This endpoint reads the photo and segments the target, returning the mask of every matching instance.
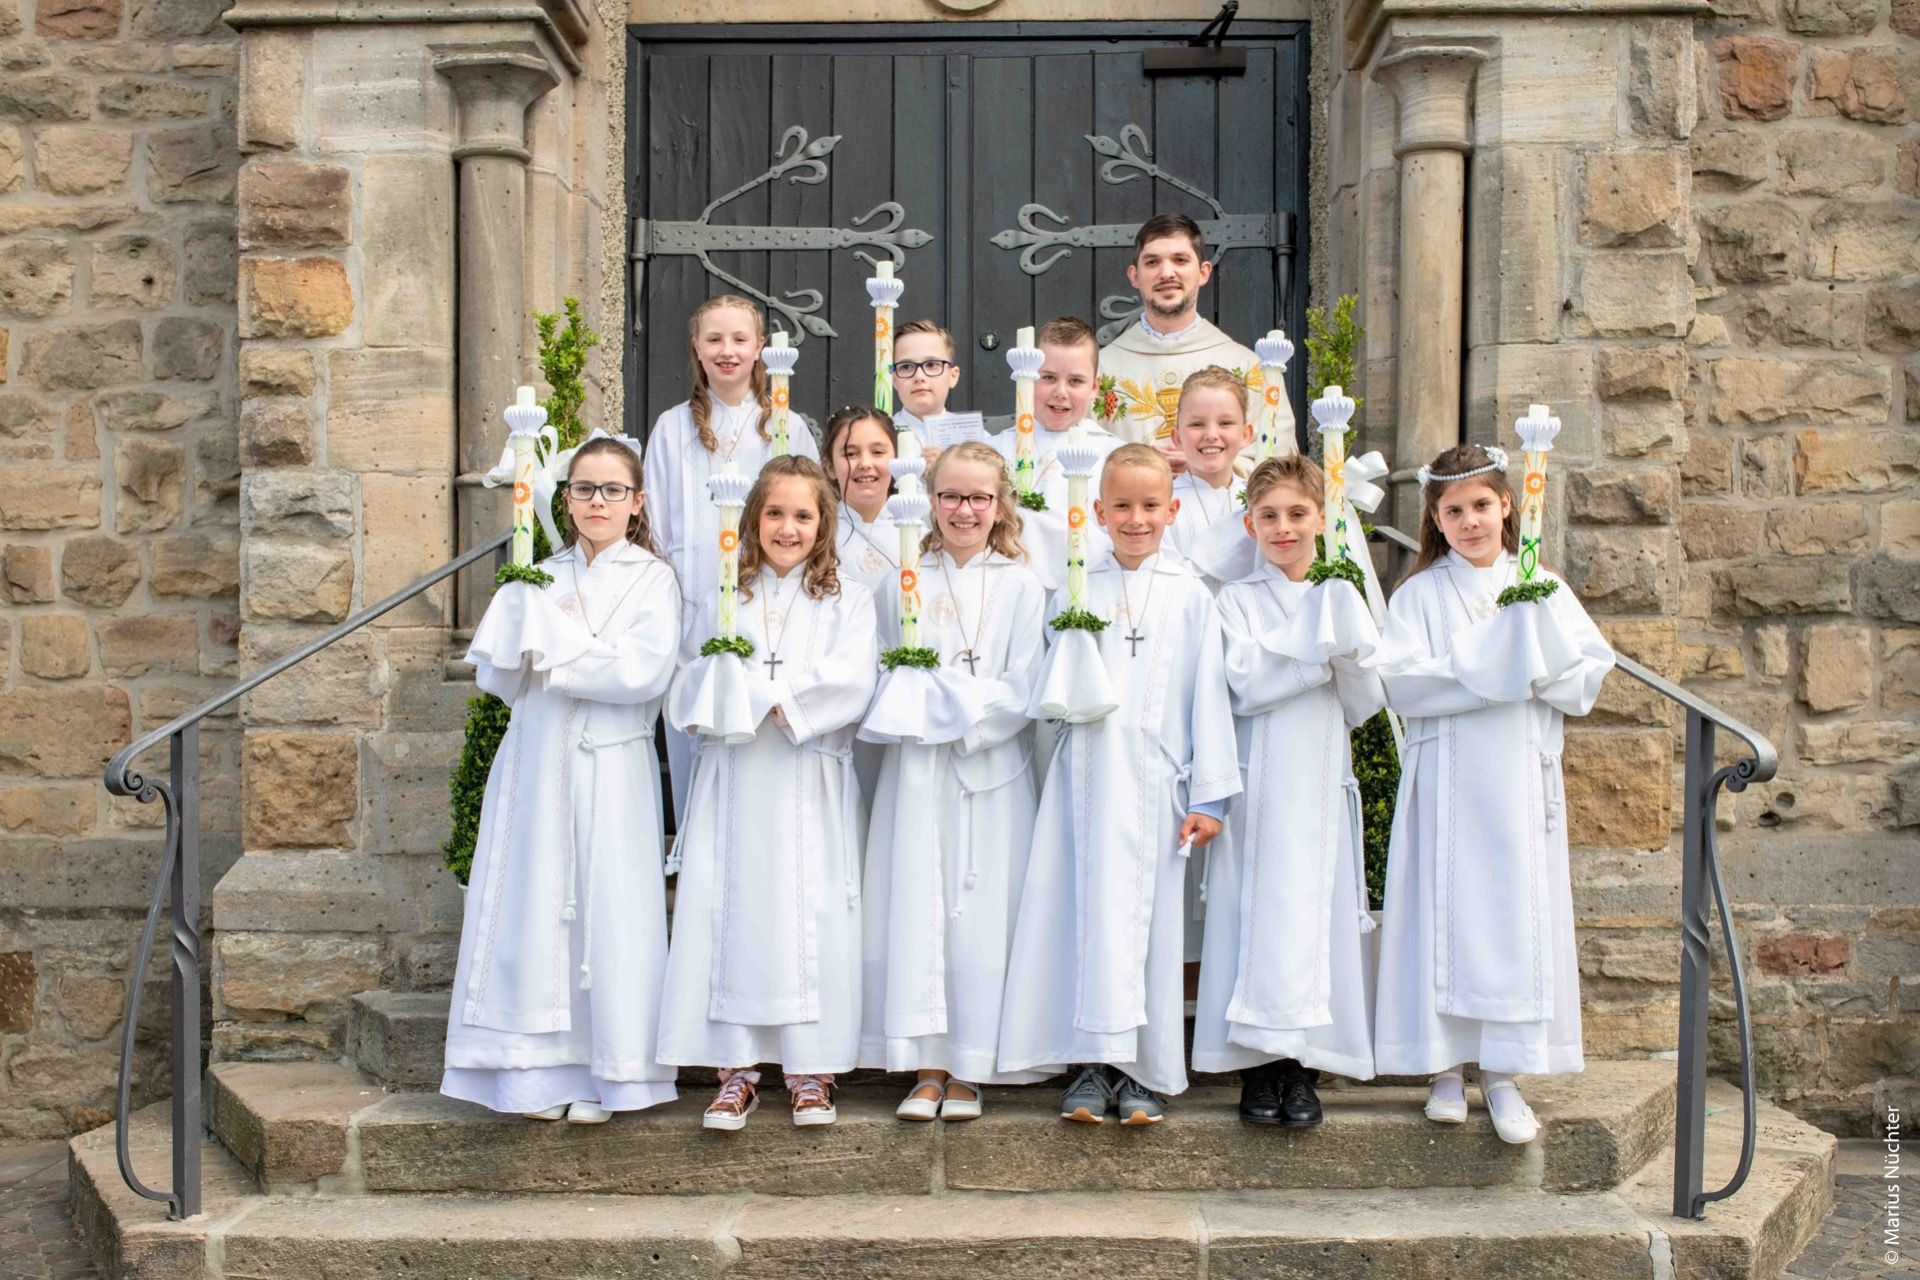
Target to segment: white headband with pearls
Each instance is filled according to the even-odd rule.
[[[1491,461],[1486,465],[1455,473],[1435,473],[1430,466],[1423,465],[1416,471],[1416,478],[1423,489],[1435,482],[1448,483],[1508,469],[1508,456],[1504,448],[1494,445],[1485,447],[1484,451]]]

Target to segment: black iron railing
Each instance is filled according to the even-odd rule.
[[[117,1092],[116,1152],[122,1177],[136,1194],[168,1204],[170,1218],[186,1218],[200,1212],[201,1062],[200,1058],[199,809],[198,737],[200,721],[384,614],[486,557],[503,553],[511,534],[502,534],[367,609],[123,749],[109,763],[104,780],[110,793],[165,805],[166,822],[162,862],[127,988]],[[1715,816],[1719,793],[1773,778],[1778,766],[1775,750],[1765,738],[1738,720],[1624,656],[1617,668],[1686,710],[1683,844],[1681,992],[1675,1146],[1674,1215],[1699,1219],[1707,1203],[1734,1195],[1747,1178],[1754,1151],[1756,1106],[1745,983],[1715,848]],[[173,1184],[170,1192],[149,1188],[134,1174],[128,1153],[132,1061],[143,980],[163,910],[171,901],[171,1145]],[[1708,1020],[1709,939],[1707,895],[1710,891],[1720,917],[1735,1001],[1745,1113],[1740,1161],[1730,1181],[1716,1192],[1702,1191]],[[135,768],[135,760],[164,741],[169,747],[169,779],[149,780]],[[1716,769],[1715,735],[1721,729],[1744,741],[1752,755]],[[1398,530],[1380,525],[1372,533],[1400,550],[1416,550],[1414,542]]]
[[[313,640],[130,744],[109,761],[104,780],[108,792],[147,803],[162,800],[166,820],[162,861],[139,944],[128,979],[119,1064],[115,1118],[116,1155],[123,1179],[136,1194],[169,1205],[169,1217],[177,1220],[200,1213],[201,1064],[199,1011],[201,990],[198,739],[200,722],[269,680],[486,557],[502,553],[512,534],[506,532],[354,615]],[[162,1191],[147,1187],[133,1171],[128,1150],[132,1068],[141,992],[163,907],[171,899],[171,1126],[172,1190]],[[169,780],[148,779],[135,765],[142,755],[165,741],[169,751]]]
[[[1732,1196],[1744,1184],[1751,1167],[1756,1141],[1756,1099],[1752,1060],[1751,1031],[1744,975],[1718,861],[1715,839],[1717,804],[1721,788],[1735,792],[1775,776],[1779,764],[1776,750],[1764,736],[1728,714],[1623,655],[1616,655],[1616,669],[1681,707],[1686,715],[1684,798],[1682,841],[1681,953],[1673,1213],[1678,1217],[1701,1219],[1707,1203]],[[1710,890],[1720,918],[1735,1005],[1744,1111],[1741,1154],[1732,1178],[1718,1191],[1703,1192],[1710,964],[1707,894]],[[1715,737],[1721,728],[1744,742],[1751,755],[1716,769]],[[1373,532],[1402,552],[1418,552],[1417,542],[1396,528],[1376,525]]]

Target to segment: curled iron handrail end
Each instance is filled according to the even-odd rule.
[[[1706,1204],[1732,1197],[1741,1189],[1749,1176],[1757,1148],[1757,1100],[1753,1059],[1751,1017],[1744,972],[1718,856],[1713,817],[1721,787],[1736,791],[1747,783],[1745,779],[1735,786],[1734,779],[1764,767],[1769,778],[1777,765],[1769,743],[1761,737],[1767,759],[1742,760],[1721,768],[1711,776],[1705,798],[1708,810],[1702,831],[1702,851],[1712,895],[1719,916],[1735,1004],[1735,1019],[1740,1057],[1740,1085],[1743,1097],[1743,1124],[1740,1156],[1733,1174],[1719,1190],[1695,1192],[1690,1205],[1690,1217],[1704,1219]]]
[[[157,796],[164,802],[166,824],[162,863],[128,979],[119,1058],[114,1119],[116,1161],[125,1184],[143,1198],[168,1205],[170,1219],[179,1220],[184,1210],[183,1188],[160,1191],[146,1185],[133,1170],[128,1138],[131,1120],[132,1067],[144,981],[174,865],[180,851],[181,831],[177,800],[170,785],[159,781],[148,783],[131,773],[144,803]],[[172,1135],[175,1142],[186,1140],[179,1134]]]

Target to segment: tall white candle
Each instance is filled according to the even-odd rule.
[[[1530,582],[1537,576],[1544,521],[1547,456],[1561,427],[1560,419],[1550,415],[1549,406],[1542,404],[1531,404],[1526,415],[1516,421],[1515,426],[1523,445],[1524,476],[1520,504],[1520,534],[1519,581]]]
[[[1272,457],[1278,450],[1279,409],[1285,395],[1285,368],[1295,349],[1282,330],[1276,328],[1255,343],[1255,353],[1260,363],[1263,385],[1263,397],[1256,425],[1256,462]]]
[[[899,434],[899,455],[888,465],[896,483],[896,493],[888,500],[887,509],[899,535],[900,561],[898,597],[898,615],[902,648],[920,648],[918,625],[921,602],[918,580],[920,564],[920,543],[930,511],[929,503],[920,483],[926,466],[919,442],[911,430],[903,429]]]
[[[1033,493],[1037,484],[1035,433],[1035,387],[1043,355],[1034,345],[1035,331],[1032,326],[1019,328],[1015,347],[1007,352],[1007,359],[1014,379],[1016,432],[1013,477],[1017,492],[1023,495]]]
[[[884,413],[891,415],[894,407],[892,382],[894,311],[903,293],[904,283],[895,278],[891,259],[877,263],[875,276],[867,280],[866,286],[874,311],[875,368],[873,390],[873,404]]]
[[[1345,494],[1346,434],[1355,405],[1339,385],[1329,385],[1311,407],[1311,412],[1319,426],[1323,449],[1323,466],[1326,479],[1324,501],[1327,523],[1325,538],[1326,560],[1330,562],[1349,557],[1348,549],[1351,536],[1346,519],[1347,504]]]
[[[537,463],[536,450],[539,429],[546,421],[546,411],[537,405],[534,386],[518,386],[515,404],[504,412],[510,428],[509,440],[513,456],[513,491],[511,560],[514,565],[529,566],[533,563],[534,533],[534,482]]]
[[[789,431],[790,377],[797,363],[798,349],[792,345],[785,331],[775,331],[761,354],[768,371],[772,404],[771,419],[771,456],[785,456],[790,453]]]
[[[1085,443],[1085,431],[1083,425],[1076,425],[1068,431],[1068,451],[1073,455],[1067,459],[1068,495],[1067,581],[1070,609],[1085,608],[1087,582],[1087,524],[1089,517],[1090,452]]]
[[[719,591],[717,606],[719,634],[729,640],[737,635],[739,532],[742,510],[752,481],[740,473],[731,458],[722,463],[721,470],[708,477],[707,487],[719,513],[718,557]]]

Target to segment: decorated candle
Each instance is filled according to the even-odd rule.
[[[903,293],[904,283],[894,278],[894,266],[890,259],[876,264],[876,275],[866,281],[867,292],[875,312],[874,333],[875,342],[874,405],[890,417],[894,406],[891,372],[894,356],[894,311]],[[905,452],[903,444],[898,451]]]
[[[752,481],[739,473],[733,461],[729,459],[722,464],[721,470],[709,476],[707,482],[710,497],[718,509],[720,518],[718,570],[719,574],[718,629],[720,636],[730,639],[737,635],[736,617],[738,600],[739,531],[742,512]]]
[[[1279,410],[1285,395],[1285,368],[1295,349],[1282,330],[1276,329],[1255,342],[1255,352],[1260,364],[1264,391],[1256,428],[1256,462],[1272,457],[1278,450]]]
[[[1328,385],[1310,407],[1321,435],[1323,450],[1322,464],[1325,476],[1324,508],[1328,518],[1325,540],[1325,559],[1329,562],[1351,557],[1349,550],[1351,532],[1347,527],[1346,474],[1346,436],[1355,405],[1339,385]]]
[[[1087,590],[1087,525],[1089,517],[1089,482],[1099,458],[1098,451],[1086,442],[1084,426],[1077,425],[1069,429],[1067,443],[1058,448],[1057,456],[1068,478],[1067,543],[1066,577],[1069,609],[1085,609]]]
[[[775,331],[761,354],[769,375],[771,402],[771,456],[786,456],[790,451],[788,430],[790,402],[790,377],[798,359],[798,349],[791,344],[785,331]]]
[[[920,482],[926,466],[919,442],[912,431],[904,429],[899,434],[898,456],[890,463],[890,471],[896,483],[896,493],[887,501],[887,510],[899,534],[899,572],[898,613],[900,628],[900,648],[911,649],[920,648],[918,625],[921,603],[918,581],[920,545],[931,507]]]
[[[1548,405],[1531,404],[1526,415],[1516,420],[1515,427],[1523,446],[1524,475],[1520,505],[1519,582],[1531,582],[1537,575],[1544,518],[1547,456],[1561,427],[1560,419],[1550,416]]]
[[[529,566],[533,563],[534,531],[534,482],[537,463],[536,448],[540,428],[546,424],[547,412],[535,403],[535,387],[523,385],[517,388],[516,403],[504,412],[510,428],[509,439],[513,457],[513,494],[511,560],[514,565]]]
[[[1007,351],[1007,359],[1014,380],[1015,404],[1015,454],[1013,477],[1016,491],[1023,495],[1032,493],[1038,483],[1035,446],[1035,385],[1043,358],[1042,352],[1034,346],[1035,330],[1029,326],[1019,328],[1015,347]]]

